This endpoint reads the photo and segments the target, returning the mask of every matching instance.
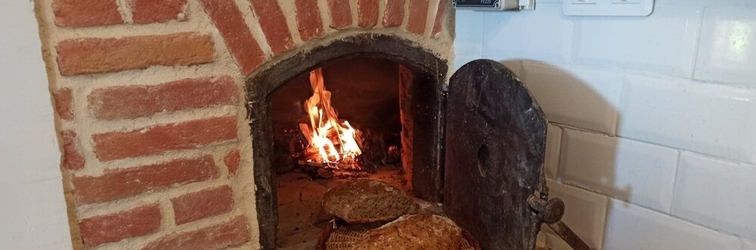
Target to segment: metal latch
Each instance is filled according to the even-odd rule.
[[[539,221],[546,224],[548,226],[571,247],[575,250],[591,250],[591,248],[581,239],[563,222],[561,220],[565,212],[565,203],[559,198],[548,199],[548,188],[544,186],[543,188],[543,192],[540,192],[540,196],[532,195],[528,197],[527,202],[530,207],[535,213]]]

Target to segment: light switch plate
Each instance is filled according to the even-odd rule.
[[[653,11],[654,0],[563,0],[563,11],[565,15],[574,16],[649,16]]]

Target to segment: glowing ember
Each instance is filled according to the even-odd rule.
[[[310,81],[312,89],[314,93],[305,103],[304,107],[309,116],[310,124],[300,124],[300,128],[307,139],[309,144],[307,158],[308,161],[321,163],[354,163],[356,158],[362,153],[356,139],[358,131],[351,126],[347,120],[339,121],[337,113],[331,105],[331,92],[325,89],[324,81],[322,73],[322,69],[317,69],[310,72]]]

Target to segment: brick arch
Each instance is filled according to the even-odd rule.
[[[249,10],[242,8],[233,0],[201,0],[202,6],[223,38],[227,47],[240,68],[242,74],[249,75],[268,62],[278,60],[274,57],[286,54],[313,43],[319,43],[347,32],[390,32],[418,41],[422,40],[432,44],[443,42],[439,38],[443,28],[448,4],[440,0],[359,0],[354,5],[348,0],[326,0],[327,11],[322,12],[315,0],[294,0],[292,4],[283,4],[279,1],[263,0],[249,0],[250,6]],[[259,26],[259,30],[249,28],[246,15],[253,15],[252,22]],[[357,10],[354,14],[353,9]]]

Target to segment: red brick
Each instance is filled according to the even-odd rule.
[[[80,223],[81,234],[84,244],[88,248],[92,248],[107,243],[116,242],[128,238],[150,234],[157,231],[160,227],[161,223],[161,215],[159,207],[155,204],[151,205],[140,207],[127,211],[84,219]]]
[[[138,36],[119,38],[95,38],[64,40],[56,46],[58,56],[57,60],[61,75],[66,76],[94,73],[102,73],[145,68],[152,66],[167,66],[200,64],[214,61],[214,48],[212,38],[208,35],[193,33],[175,33],[177,34],[161,35]]]
[[[358,26],[362,28],[370,28],[374,27],[377,23],[379,14],[379,4],[378,0],[358,0]]]
[[[202,0],[202,5],[219,31],[232,55],[240,67],[243,74],[249,74],[265,61],[265,56],[246,23],[238,7],[233,0]]]
[[[352,17],[349,0],[328,0],[329,11],[330,11],[331,22],[330,26],[331,28],[340,29],[346,28],[352,24]]]
[[[224,162],[226,165],[230,174],[232,175],[236,175],[236,173],[238,170],[240,163],[240,151],[238,150],[233,150],[224,158]]]
[[[165,125],[161,125],[148,128],[125,132],[111,132],[93,135],[95,152],[98,158],[103,161],[107,161],[132,157],[144,156],[158,154],[170,150],[189,149],[225,141],[233,140],[237,138],[237,117],[219,117]]]
[[[387,0],[385,9],[383,22],[383,26],[388,27],[396,27],[400,26],[403,22],[404,14],[404,10],[405,0]]]
[[[171,199],[175,216],[175,223],[178,225],[215,215],[221,214],[230,211],[234,203],[232,195],[232,191],[229,185],[217,188],[209,189],[189,194]]]
[[[133,23],[142,24],[164,22],[173,20],[177,20],[181,21],[185,20],[185,9],[187,4],[187,0],[129,0],[129,4],[132,10],[133,18]]]
[[[159,239],[147,245],[141,250],[168,250],[199,249],[224,249],[228,247],[240,245],[251,240],[251,234],[249,226],[247,222],[247,218],[243,216],[239,216],[230,221],[217,225],[193,231],[170,235]]]
[[[233,105],[238,103],[238,89],[233,79],[227,75],[218,77],[211,77],[187,79],[166,83],[155,86],[139,86],[113,87],[95,90],[88,96],[89,108],[95,117],[105,120],[130,119],[147,116],[165,111],[173,111],[222,105]]]
[[[95,177],[87,176],[77,176],[73,178],[74,192],[76,200],[79,204],[89,204],[110,201],[128,197],[145,192],[169,187],[175,185],[209,180],[217,177],[218,172],[212,156],[208,155],[200,158],[192,159],[180,159],[158,164],[134,167],[121,170],[106,172],[104,175]]]
[[[409,2],[409,17],[407,29],[409,31],[416,34],[423,35],[425,30],[426,24],[428,20],[429,0],[413,0]]]
[[[73,106],[73,101],[72,92],[70,88],[65,88],[55,92],[53,95],[55,105],[55,109],[60,118],[64,120],[69,120],[74,118],[74,114],[72,106]]]
[[[61,131],[61,140],[63,152],[62,157],[62,168],[70,170],[78,170],[84,168],[85,160],[77,148],[77,143],[76,145],[77,138],[77,134],[74,132],[69,130],[67,131]]]
[[[300,36],[303,41],[307,41],[320,36],[324,33],[321,16],[319,8],[316,1],[310,0],[295,0],[297,23]]]
[[[274,54],[279,54],[288,50],[293,47],[293,41],[291,35],[281,8],[276,0],[250,0],[254,11],[256,14],[262,30],[265,35],[266,39]]]
[[[438,9],[436,14],[433,28],[431,34],[432,37],[437,37],[440,32],[441,32],[443,25],[446,5],[448,4],[443,1],[439,3]]]
[[[121,24],[124,22],[119,12],[116,0],[54,0],[52,4],[53,10],[55,17],[55,25],[63,27],[75,27],[98,26]]]

